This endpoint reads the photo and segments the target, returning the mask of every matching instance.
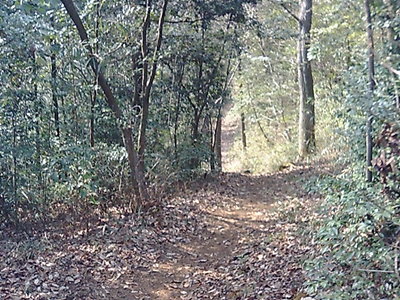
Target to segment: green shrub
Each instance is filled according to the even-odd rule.
[[[320,213],[321,219],[315,223],[315,236],[313,241],[316,251],[311,259],[306,262],[306,266],[308,274],[307,289],[310,294],[317,295],[318,299],[395,299],[400,292],[400,287],[398,275],[398,260],[400,219],[399,211],[400,199],[394,199],[382,193],[380,187],[363,183],[362,177],[350,176],[328,177],[317,181],[309,185],[310,191],[317,190],[326,196],[320,207]]]

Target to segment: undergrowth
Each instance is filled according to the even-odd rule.
[[[307,270],[308,280],[306,284],[308,293],[320,299],[399,299],[400,291],[398,263],[400,232],[400,220],[399,210],[400,200],[392,195],[384,192],[379,184],[371,184],[365,183],[360,174],[351,174],[346,172],[339,176],[327,176],[323,178],[319,178],[307,184],[308,191],[321,193],[326,198],[321,203],[318,211],[320,216],[313,225],[314,236],[313,241],[314,255],[305,264]]]
[[[247,136],[249,141],[246,150],[243,150],[241,140],[237,139],[234,144],[234,145],[229,154],[230,158],[230,164],[225,168],[229,171],[238,171],[236,170],[244,171],[248,170],[253,173],[260,174],[275,171],[289,163],[295,161],[296,157],[296,146],[292,143],[282,143],[273,145],[269,145],[267,142],[257,139],[257,134],[252,133]]]

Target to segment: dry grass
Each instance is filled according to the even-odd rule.
[[[238,172],[249,171],[256,174],[264,174],[280,170],[285,168],[290,164],[298,161],[297,148],[297,137],[293,136],[290,141],[281,137],[276,135],[277,129],[265,127],[265,131],[271,133],[271,143],[266,140],[256,125],[246,124],[247,148],[243,149],[241,137],[240,119],[235,109],[231,109],[226,115],[223,123],[225,136],[223,138],[223,170],[226,172]],[[337,158],[343,150],[343,145],[339,143],[340,139],[339,134],[335,131],[340,125],[328,109],[320,113],[320,118],[317,123],[316,127],[317,147],[317,152],[313,155],[307,158],[305,162],[310,163],[322,160],[331,160]]]

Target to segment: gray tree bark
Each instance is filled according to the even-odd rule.
[[[166,13],[167,12],[168,0],[164,0],[162,6],[158,24],[158,31],[155,49],[153,56],[153,63],[151,67],[149,66],[148,61],[149,50],[148,39],[148,31],[150,26],[151,8],[152,0],[147,0],[146,5],[146,14],[142,28],[142,46],[141,44],[143,61],[142,82],[141,92],[142,90],[141,100],[142,110],[138,144],[139,166],[141,172],[145,174],[145,169],[144,156],[147,143],[146,138],[146,132],[148,124],[151,91],[155,78],[158,65],[158,56],[161,49],[163,35],[163,31]]]
[[[299,145],[299,156],[302,158],[314,152],[316,146],[315,137],[315,114],[314,103],[315,99],[314,92],[314,87],[311,63],[309,60],[308,56],[311,40],[310,36],[312,24],[312,0],[300,0],[300,8],[298,20],[299,22],[298,58],[298,80],[300,96],[299,111],[299,135],[298,139]]]
[[[372,22],[370,3],[370,0],[365,0],[364,4],[366,21],[366,28],[368,48],[368,66],[369,88],[369,97],[370,103],[372,100],[376,84],[375,81],[375,69],[374,42]],[[367,110],[366,133],[366,169],[365,174],[367,182],[372,182],[372,154],[373,150],[372,133],[372,121],[371,106]]]
[[[246,151],[247,147],[246,129],[245,115],[244,113],[241,113],[241,129],[242,145],[243,150]]]
[[[214,152],[216,163],[216,167],[219,173],[222,169],[222,108],[219,108],[219,111],[217,116],[215,132],[214,143]]]

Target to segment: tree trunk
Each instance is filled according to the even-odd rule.
[[[90,132],[89,136],[90,142],[91,147],[94,147],[95,143],[95,105],[97,101],[97,89],[96,85],[97,83],[97,79],[95,79],[94,86],[92,93],[91,101],[90,114],[90,129],[89,127]]]
[[[59,112],[59,108],[57,92],[57,71],[56,56],[54,52],[51,55],[51,68],[52,88],[52,98],[54,114],[54,122],[56,130],[56,136],[60,138],[60,129]]]
[[[147,35],[150,24],[151,8],[151,0],[147,0],[147,8],[142,30],[142,53],[143,61],[142,84],[142,99],[141,97],[142,111],[139,135],[139,168],[142,173],[145,173],[145,169],[144,156],[146,148],[146,132],[148,124],[150,100],[151,91],[154,81],[158,64],[158,57],[161,47],[163,35],[163,30],[166,13],[168,4],[168,0],[164,0],[162,7],[158,25],[158,31],[156,45],[153,57],[153,63],[149,71],[148,58],[149,52],[147,39]]]
[[[144,154],[146,146],[146,131],[148,122],[149,106],[149,97],[146,97],[145,92],[148,82],[148,73],[149,65],[148,61],[149,57],[149,49],[148,40],[147,36],[150,25],[151,7],[151,0],[146,0],[146,13],[143,21],[142,30],[141,53],[143,61],[142,73],[141,80],[141,88],[142,94],[140,99],[141,109],[141,119],[139,133],[138,151],[139,157],[139,168],[145,173]]]
[[[104,92],[106,101],[113,112],[117,120],[121,121],[123,124],[123,114],[107,81],[103,74],[99,68],[99,64],[94,55],[93,50],[88,41],[88,36],[81,19],[78,14],[75,6],[72,0],[61,0],[68,13],[75,25],[82,41],[89,52],[90,60],[90,66],[98,79],[98,83]],[[149,200],[149,195],[144,180],[144,174],[140,171],[138,156],[134,147],[132,136],[132,129],[129,127],[121,127],[124,143],[128,156],[129,164],[131,172],[132,184],[139,187],[140,200]]]
[[[214,139],[215,137],[213,127],[213,122],[211,114],[211,112],[207,112],[204,118],[203,124],[201,132],[202,132],[202,135],[207,137],[209,142],[208,145],[209,152],[210,158],[209,160],[210,164],[210,169],[212,172],[215,171],[216,167],[216,159],[214,149],[215,144],[214,143]]]
[[[94,147],[95,143],[95,107],[97,100],[97,95],[98,79],[96,73],[94,75],[93,83],[93,87],[91,100],[90,115],[90,129],[89,127],[90,132],[89,136],[90,142],[91,147]],[[99,38],[100,14],[100,2],[99,2],[97,3],[96,4],[96,11],[95,32],[95,46],[94,53],[97,57],[98,56],[99,48]]]
[[[199,140],[198,140],[200,135],[199,130],[201,114],[202,113],[197,111],[199,110],[195,110],[193,123],[192,126],[192,145],[193,149],[197,149],[199,144]],[[189,168],[193,170],[199,167],[200,162],[198,158],[196,153],[192,153],[192,158],[191,156]]]
[[[59,138],[60,136],[60,126],[59,107],[57,91],[57,66],[56,53],[54,48],[56,45],[53,39],[51,41],[51,49],[52,47],[50,59],[51,63],[51,81],[52,99],[53,105],[54,123],[56,131],[55,135]],[[55,18],[51,17],[51,24],[55,29],[54,24],[54,19]]]
[[[300,96],[299,115],[299,156],[302,158],[310,154],[314,151],[316,146],[315,139],[315,116],[314,103],[315,99],[314,92],[314,87],[311,63],[308,58],[308,53],[311,40],[310,35],[312,23],[312,0],[300,0],[299,27],[300,27],[298,45],[298,79]]]
[[[175,108],[174,127],[173,137],[174,151],[175,157],[175,161],[178,162],[178,132],[179,124],[180,106],[180,100],[179,96],[181,95],[178,95],[178,99]]]
[[[132,182],[134,187],[138,187],[140,199],[138,205],[141,206],[142,204],[140,200],[147,201],[150,199],[145,182],[145,175],[139,167],[139,161],[137,152],[136,152],[132,137],[132,128],[123,128],[122,130],[124,143],[128,156],[129,165],[131,170]]]
[[[41,160],[42,155],[41,140],[40,119],[41,105],[39,97],[38,86],[38,71],[37,58],[36,47],[37,46],[33,45],[30,50],[31,57],[32,61],[33,71],[32,77],[33,75],[33,102],[35,114],[35,119],[34,124],[36,136],[35,137],[36,155],[35,153],[36,163],[36,171],[39,190],[42,195],[44,191],[43,179],[42,175]]]
[[[243,150],[246,151],[247,147],[246,129],[245,120],[245,114],[243,113],[241,113],[241,130],[242,144]]]
[[[376,83],[375,82],[375,68],[374,45],[374,41],[372,23],[371,11],[370,4],[370,0],[365,0],[364,5],[365,6],[366,28],[368,48],[368,66],[369,88],[369,99],[370,103],[367,109],[366,134],[366,170],[365,174],[367,182],[372,182],[372,154],[373,150],[372,135],[372,120],[373,120],[371,112],[372,101]]]
[[[14,224],[17,229],[19,228],[19,209],[20,203],[18,195],[18,172],[17,149],[17,129],[16,122],[17,124],[16,117],[17,110],[17,106],[14,102],[14,107],[12,113],[12,119],[11,121],[13,133],[12,146],[12,156],[13,160],[12,169],[12,184],[13,206],[13,212],[12,210],[13,220]]]
[[[218,172],[222,172],[222,114],[221,112],[222,108],[219,108],[218,116],[217,116],[215,132],[214,143],[214,151],[216,166]]]

